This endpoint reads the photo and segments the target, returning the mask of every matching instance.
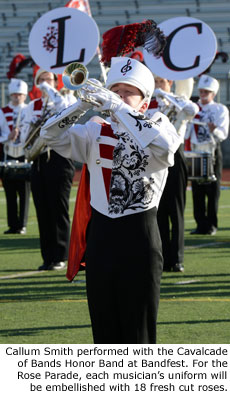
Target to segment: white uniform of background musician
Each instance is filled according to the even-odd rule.
[[[200,98],[198,102],[199,111],[194,120],[189,125],[186,137],[191,142],[191,150],[204,153],[211,153],[214,158],[214,173],[217,180],[204,183],[192,180],[193,204],[194,216],[197,226],[195,230],[191,231],[191,234],[204,234],[215,235],[218,227],[218,204],[220,193],[220,185],[222,170],[222,153],[220,143],[227,138],[229,127],[229,112],[226,106],[215,102],[214,99],[219,89],[219,82],[214,78],[207,75],[202,75],[198,83]]]
[[[181,140],[181,145],[175,154],[175,162],[173,167],[169,167],[169,172],[164,191],[159,205],[157,217],[162,241],[164,264],[164,271],[183,272],[184,268],[184,213],[186,198],[187,176],[187,169],[184,154],[184,137],[188,121],[192,119],[198,111],[198,106],[187,98],[191,95],[193,86],[193,79],[186,80],[177,90],[184,94],[183,96],[170,92],[174,82],[157,76],[155,77],[156,89],[154,93],[155,98],[150,105],[149,110],[151,114],[158,110],[167,115],[176,128]]]
[[[25,159],[25,155],[21,138],[21,133],[22,123],[27,105],[24,101],[26,100],[28,89],[27,83],[18,79],[11,79],[9,86],[10,101],[8,105],[0,110],[0,123],[1,133],[0,140],[4,145],[4,164],[2,161],[2,179],[7,201],[7,217],[9,229],[4,232],[6,234],[14,233],[25,234],[28,217],[30,186],[29,181],[24,180],[23,171],[25,169],[25,179],[28,168],[30,169],[29,165],[24,164]]]
[[[40,130],[41,122],[45,122],[48,117],[64,109],[68,106],[68,101],[56,90],[57,82],[57,76],[51,72],[41,69],[37,73],[35,79],[35,84],[39,87],[42,92],[42,97],[30,102],[26,110],[23,132],[23,136],[24,142],[30,135],[31,125],[34,134],[34,127],[31,122],[38,125],[38,129],[35,140],[30,149],[26,152],[33,161],[31,180],[31,186],[33,198],[36,210],[39,228],[41,253],[43,260],[43,264],[39,266],[38,270],[48,270],[65,268],[68,252],[70,227],[69,212],[69,199],[75,168],[73,162],[58,155],[54,150],[47,148],[43,140],[40,136]]]

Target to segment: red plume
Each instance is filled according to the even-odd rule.
[[[118,26],[111,29],[107,31],[103,34],[102,51],[102,57],[101,61],[108,65],[109,65],[112,57],[117,56],[122,56],[129,53],[139,46],[143,46],[148,52],[152,53],[155,57],[159,58],[163,51],[166,44],[166,38],[163,33],[157,26],[157,24],[152,20],[146,20],[141,23],[137,23],[125,25]]]
[[[23,61],[26,59],[24,55],[20,54],[17,54],[13,59],[11,63],[10,62],[9,71],[8,70],[7,75],[8,79],[15,77],[16,73],[17,66]]]

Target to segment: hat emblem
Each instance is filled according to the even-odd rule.
[[[130,66],[131,64],[131,60],[129,59],[128,59],[127,64],[122,67],[121,69],[121,73],[124,75],[127,75],[125,74],[133,68]]]

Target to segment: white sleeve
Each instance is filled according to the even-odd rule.
[[[186,130],[184,138],[185,140],[189,139],[192,135],[193,124],[190,122],[188,122],[186,128]]]
[[[4,114],[2,110],[0,110],[0,143],[5,143],[8,139],[8,135],[10,134],[10,130],[6,120]]]
[[[221,142],[227,138],[228,137],[229,127],[229,112],[227,108],[227,107],[222,104],[218,104],[217,114],[216,115],[216,119],[214,123],[216,126],[216,127],[213,132],[213,135]]]
[[[33,113],[33,102],[32,102],[27,105],[23,112],[23,117],[20,126],[21,131],[20,135],[20,139],[23,144],[24,144],[26,140],[29,133],[30,127],[32,121]]]
[[[188,119],[192,119],[199,111],[199,108],[197,104],[189,100],[187,100],[187,102],[184,108],[183,107],[183,111],[187,114],[185,115],[188,115]]]
[[[52,136],[49,130],[43,130],[42,136],[45,140],[48,146],[49,146],[59,154],[66,158],[70,158],[71,159],[82,163],[87,162],[92,142],[92,137],[99,136],[101,129],[101,125],[95,122],[90,122],[90,121],[84,124],[76,124],[64,131],[59,131],[58,135]]]
[[[39,86],[41,90],[44,90],[47,94],[49,98],[53,103],[55,112],[57,112],[67,107],[68,105],[68,101],[65,97],[61,95],[59,91],[58,91],[47,83],[48,82],[44,82]]]
[[[56,138],[57,140],[63,132],[64,132],[79,120],[79,118],[85,114],[89,108],[89,103],[82,102],[79,98],[77,102],[69,106],[61,111],[62,112],[57,113],[49,118],[42,127],[40,135],[48,141],[52,141]]]
[[[69,106],[77,102],[77,98],[72,94],[71,93],[64,96],[64,97],[67,103],[67,106]]]

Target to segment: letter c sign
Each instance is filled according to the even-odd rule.
[[[157,59],[151,54],[144,50],[144,60],[149,69],[156,75],[172,80],[180,80],[185,79],[199,75],[209,67],[215,57],[217,49],[217,41],[214,33],[210,27],[207,24],[200,20],[188,17],[176,17],[159,24],[159,27],[164,33],[167,38],[167,43],[161,58]]]

